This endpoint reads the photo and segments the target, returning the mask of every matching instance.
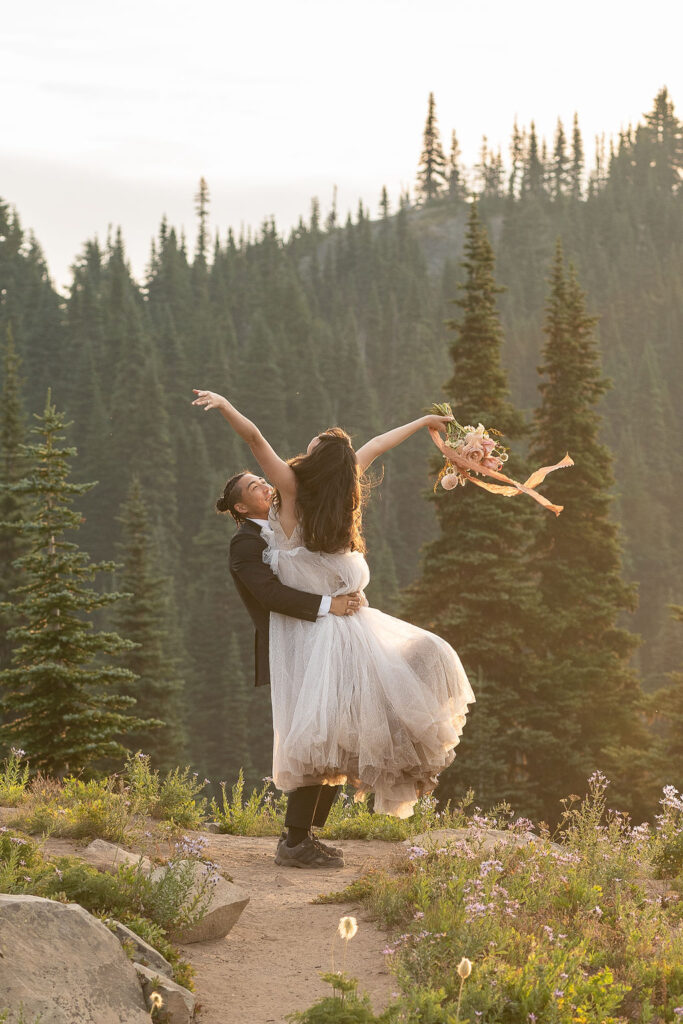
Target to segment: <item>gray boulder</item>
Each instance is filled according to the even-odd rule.
[[[22,1005],[24,1019],[32,1021],[40,1014],[42,1024],[149,1024],[149,1014],[135,968],[127,957],[115,935],[101,922],[77,904],[66,904],[34,896],[0,894],[0,1011],[9,1010],[16,1015]]]
[[[224,937],[236,923],[249,901],[249,897],[233,883],[219,875],[216,883],[210,883],[211,893],[209,905],[203,917],[197,924],[179,929],[171,935],[172,939],[181,943],[192,943],[213,940]],[[203,867],[195,861],[185,861],[193,865],[195,882],[190,898],[196,895],[201,886],[203,878]],[[149,877],[156,882],[167,870],[167,866],[157,867]]]
[[[156,1019],[167,1024],[189,1024],[194,1017],[195,1005],[195,998],[192,992],[176,983],[139,963],[134,963],[149,1009],[153,1006],[152,993],[156,993],[160,996],[162,1001]]]
[[[101,839],[94,839],[78,856],[96,869],[114,874],[122,864],[137,866],[140,862],[143,872],[148,873],[153,868],[149,859],[142,855],[138,855],[126,850],[122,847]]]
[[[133,960],[138,962],[171,978],[173,974],[172,965],[166,960],[164,956],[129,928],[120,922],[109,918],[109,925],[122,944],[130,944],[133,948]]]

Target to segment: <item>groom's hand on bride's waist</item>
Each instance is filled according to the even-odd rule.
[[[349,594],[339,595],[331,599],[330,613],[338,616],[351,615],[358,611],[363,604],[367,604],[362,593],[359,591]]]

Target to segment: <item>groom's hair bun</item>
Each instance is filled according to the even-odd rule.
[[[238,485],[241,478],[250,471],[244,470],[230,477],[225,486],[223,493],[217,500],[215,504],[216,510],[221,513],[229,512],[235,522],[240,523],[244,521],[245,517],[238,512],[234,507],[236,502],[239,501],[241,489]]]

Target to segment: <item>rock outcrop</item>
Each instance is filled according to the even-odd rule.
[[[173,974],[172,966],[165,957],[124,924],[108,918],[108,925],[124,946],[132,947],[132,959],[171,978]]]
[[[42,1024],[148,1024],[150,1017],[136,971],[117,938],[104,924],[77,904],[65,904],[35,896],[0,894],[0,1010],[9,1009],[15,1016],[22,1007],[24,1020],[33,1021],[40,1013]]]
[[[152,869],[152,865],[149,859],[142,855],[136,855],[120,846],[101,839],[95,839],[79,854],[80,858],[90,865],[98,870],[115,874],[120,866],[124,864],[136,867],[140,864],[143,871],[148,874]]]
[[[134,963],[149,1009],[153,1004],[152,994],[156,993],[161,999],[161,1005],[158,1012],[158,1019],[163,1020],[165,1024],[189,1024],[194,1017],[195,999],[193,993],[164,976],[139,963]]]

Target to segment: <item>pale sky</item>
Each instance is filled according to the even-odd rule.
[[[375,215],[384,183],[395,207],[401,190],[414,184],[429,91],[433,91],[445,149],[455,128],[467,166],[476,163],[483,135],[506,157],[514,119],[527,126],[532,119],[551,145],[558,115],[569,132],[574,111],[578,112],[589,163],[596,133],[613,134],[641,118],[661,86],[667,85],[680,117],[683,109],[683,7],[679,0],[578,0],[562,5],[543,0],[250,0],[135,0],[106,4],[91,0],[36,0],[26,5],[15,2],[3,10],[0,43],[0,197],[17,207],[23,226],[35,231],[58,287],[69,282],[69,266],[88,237],[106,238],[108,224],[121,225],[134,273],[141,276],[163,213],[195,243],[194,194],[202,174],[210,183],[212,231],[258,225],[270,214],[284,230],[309,213],[311,196],[319,196],[324,217],[337,185],[340,216],[356,208],[360,197]]]

